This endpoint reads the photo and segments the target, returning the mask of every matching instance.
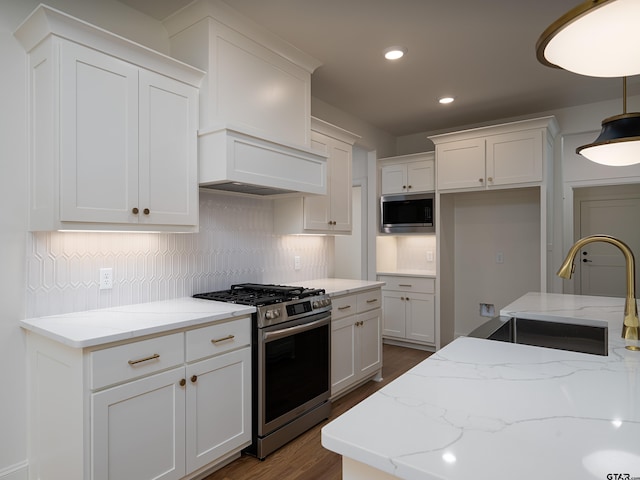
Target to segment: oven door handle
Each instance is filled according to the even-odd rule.
[[[269,332],[265,332],[263,335],[263,340],[266,342],[272,341],[314,329],[323,324],[328,324],[330,319],[330,315],[326,317],[313,322]]]

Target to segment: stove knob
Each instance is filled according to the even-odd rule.
[[[278,310],[267,310],[265,314],[265,318],[270,320],[273,319],[280,317],[280,311]]]

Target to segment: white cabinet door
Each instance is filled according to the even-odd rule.
[[[352,146],[345,143],[333,139],[329,160],[329,176],[331,189],[330,204],[330,215],[332,223],[332,229],[334,232],[351,233],[352,227]]]
[[[328,154],[327,195],[304,196],[304,229],[345,233],[350,233],[352,223],[351,219],[352,211],[351,174],[352,146],[321,133],[311,131],[311,144],[312,148]]]
[[[383,316],[383,336],[387,336],[405,338],[405,294],[397,291],[388,291],[382,290]]]
[[[139,213],[139,221],[143,223],[173,225],[198,225],[198,200],[197,179],[197,91],[192,87],[162,75],[141,69],[139,81],[140,174]]]
[[[393,165],[386,165],[381,168],[381,194],[384,195],[388,194],[405,193],[407,184],[407,170],[405,164],[397,164]]]
[[[409,193],[429,191],[434,190],[435,184],[434,160],[430,160],[426,161],[407,163],[407,185]]]
[[[186,391],[186,460],[187,472],[192,472],[248,444],[251,439],[251,348],[245,348],[195,363],[186,367],[187,386]]]
[[[382,361],[381,340],[381,310],[377,309],[361,314],[357,315],[357,334],[358,338],[357,349],[357,355],[359,359],[359,376],[364,377],[380,369]]]
[[[435,343],[435,300],[434,295],[413,293],[407,296],[405,301],[406,311],[406,338],[428,343]]]
[[[543,168],[542,131],[538,129],[490,136],[486,138],[487,158],[487,186],[498,185],[507,185],[542,181]]]
[[[103,222],[124,223],[136,221],[131,209],[138,204],[138,69],[130,64],[88,48],[69,42],[60,43],[60,220],[72,222]]]
[[[184,377],[184,368],[181,367],[106,390],[91,395],[92,409],[91,443],[92,467],[92,480],[109,480],[132,479],[143,480],[160,479],[165,480],[182,478],[185,474],[185,394],[180,382]]]
[[[331,153],[330,138],[317,132],[311,131],[311,148],[322,152],[330,156],[327,160],[328,167],[327,180],[327,195],[304,196],[304,230],[328,230],[330,226],[331,205],[330,201],[331,191],[331,163],[332,165]]]
[[[356,381],[356,377],[358,373],[356,367],[356,335],[355,316],[349,316],[338,320],[332,320],[331,329],[331,395],[333,396]]]
[[[485,141],[483,137],[473,139],[440,144],[436,145],[437,173],[437,186],[439,190],[481,187],[485,187]]]

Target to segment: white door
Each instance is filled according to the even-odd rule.
[[[359,350],[357,354],[359,358],[359,374],[363,377],[379,369],[382,361],[381,340],[381,309],[375,309],[375,310],[361,314],[357,316],[359,341],[357,346]]]
[[[140,102],[139,119],[140,142],[139,161],[139,221],[143,223],[173,225],[198,225],[197,152],[197,90],[185,84],[152,72],[141,70],[139,97]]]
[[[126,479],[149,480],[177,480],[185,475],[185,392],[180,382],[184,377],[183,367],[127,383],[92,395],[92,414],[91,439],[93,480],[113,480]]]
[[[132,214],[132,208],[138,206],[138,69],[120,60],[70,42],[61,42],[60,51],[60,207],[61,221],[88,221],[118,223],[138,222],[136,216]]]
[[[186,393],[186,462],[187,472],[191,472],[226,455],[233,450],[246,446],[251,439],[251,348],[246,348],[221,355],[189,365],[186,369],[187,384]]]
[[[628,245],[638,260],[640,253],[640,228],[636,221],[640,212],[640,186],[623,186],[619,187],[601,187],[576,190],[575,197],[578,238],[595,234],[604,234],[614,236]],[[622,252],[614,245],[597,242],[585,246],[578,254],[575,260],[576,294],[624,297],[626,292],[626,283],[625,262]],[[636,268],[636,285],[638,285],[638,274]]]
[[[406,338],[428,343],[435,343],[435,299],[434,295],[413,293],[407,297],[406,306],[407,304],[406,315]]]
[[[331,325],[331,396],[335,395],[355,381],[358,373],[356,369],[356,337],[355,324],[356,320],[355,316],[350,316],[337,320],[332,320]]]

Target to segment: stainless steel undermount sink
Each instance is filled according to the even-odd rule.
[[[578,324],[564,321],[560,318],[556,319],[540,319],[520,317],[501,316],[495,317],[471,332],[468,336],[506,342],[606,356],[608,352],[608,328],[604,322],[591,322],[583,324]]]

